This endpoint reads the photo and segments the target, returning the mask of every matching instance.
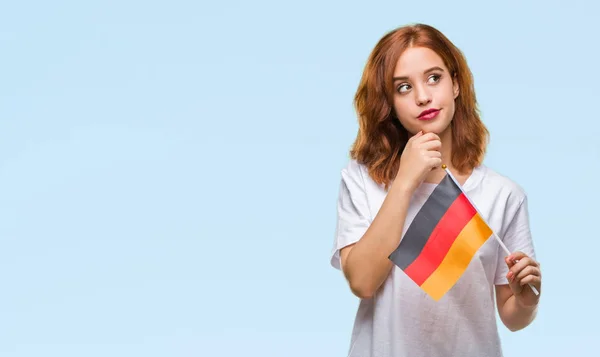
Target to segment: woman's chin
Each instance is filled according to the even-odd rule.
[[[433,133],[437,135],[440,135],[446,131],[450,127],[449,123],[445,123],[441,121],[433,121],[431,122],[425,123],[421,123],[420,128],[416,131],[423,131],[423,133]]]

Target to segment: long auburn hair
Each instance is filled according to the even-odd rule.
[[[427,47],[439,55],[450,72],[451,77],[459,84],[459,94],[455,101],[455,112],[452,122],[452,165],[462,173],[477,166],[483,161],[489,136],[488,130],[481,121],[474,88],[473,77],[462,52],[444,35],[438,30],[431,26],[422,23],[398,28],[385,34],[375,46],[368,59],[354,99],[354,105],[358,114],[359,128],[357,136],[350,151],[350,156],[366,166],[372,179],[387,188],[399,169],[400,157],[410,135],[397,118],[393,108],[393,72],[400,56],[408,47]]]

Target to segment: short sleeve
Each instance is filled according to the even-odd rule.
[[[523,196],[522,200],[505,230],[503,241],[507,248],[512,253],[518,251],[525,253],[531,258],[536,259],[534,246],[530,226],[527,197]],[[494,282],[497,285],[509,284],[506,275],[509,271],[504,259],[507,255],[503,248],[499,246],[498,253],[498,258]]]
[[[342,170],[337,203],[337,220],[334,238],[334,243],[331,255],[331,265],[335,268],[341,270],[340,251],[343,248],[356,242],[361,238],[368,228],[371,222],[371,218],[361,167],[354,161]]]

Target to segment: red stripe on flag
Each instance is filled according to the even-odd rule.
[[[436,270],[443,260],[456,238],[465,226],[477,212],[463,193],[461,193],[451,205],[442,217],[434,229],[419,256],[404,270],[407,275],[420,286],[424,283],[427,278]]]

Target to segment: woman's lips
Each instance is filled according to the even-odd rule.
[[[436,117],[440,111],[441,110],[435,109],[429,109],[431,110],[427,110],[421,113],[418,118],[420,120],[430,120]]]

